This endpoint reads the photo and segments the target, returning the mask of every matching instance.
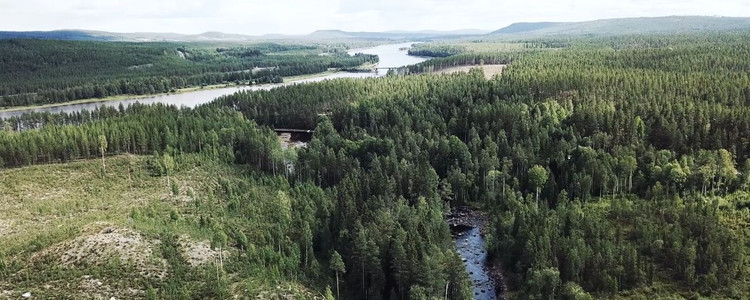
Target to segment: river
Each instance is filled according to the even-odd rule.
[[[252,86],[238,86],[200,90],[195,91],[146,97],[140,96],[128,99],[92,102],[40,107],[32,107],[20,110],[0,111],[0,119],[8,118],[30,112],[71,113],[83,110],[92,110],[103,105],[117,107],[121,104],[126,107],[137,102],[143,104],[161,103],[172,105],[192,107],[209,102],[218,97],[235,93],[241,91],[267,90],[282,86],[315,82],[340,78],[363,78],[383,76],[387,73],[387,68],[396,68],[421,62],[429,58],[410,56],[404,48],[408,47],[414,43],[401,43],[399,44],[390,44],[367,48],[350,50],[348,54],[362,53],[378,55],[380,60],[377,72],[358,72],[354,73],[342,72],[276,84],[271,84]]]
[[[456,249],[465,265],[467,272],[472,283],[473,300],[498,300],[498,286],[502,286],[502,278],[494,278],[488,267],[487,256],[487,252],[485,248],[485,240],[481,231],[487,221],[485,216],[472,210],[467,207],[456,207],[451,212],[447,219],[452,231]]]

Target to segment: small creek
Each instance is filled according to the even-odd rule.
[[[467,208],[460,208],[454,210],[448,218],[453,235],[456,249],[465,265],[467,274],[468,274],[472,283],[473,300],[495,300],[500,299],[497,295],[497,284],[487,266],[487,252],[485,248],[485,240],[480,229],[485,223],[484,218]]]

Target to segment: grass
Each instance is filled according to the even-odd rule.
[[[105,222],[116,225],[126,225],[130,214],[133,209],[171,200],[165,177],[150,176],[145,166],[145,157],[123,155],[106,158],[107,170],[105,176],[101,175],[102,167],[100,160],[79,161],[66,164],[40,165],[0,171],[0,206],[5,207],[0,212],[2,234],[0,240],[7,255],[21,254],[27,251],[45,247],[81,232],[86,226],[99,222]],[[181,185],[205,192],[208,184],[204,178],[211,178],[207,169],[196,168],[190,172],[181,172],[173,176]]]
[[[470,66],[465,66],[455,67],[437,70],[436,73],[442,74],[463,73],[467,72],[474,68],[481,68],[483,72],[486,79],[492,79],[496,75],[501,74],[505,66],[506,65],[474,65]]]
[[[102,162],[98,159],[0,170],[0,224],[0,298],[19,298],[22,293],[31,292],[33,297],[70,299],[91,298],[144,298],[149,285],[155,287],[162,297],[173,297],[167,291],[177,283],[196,297],[208,297],[205,291],[216,287],[207,279],[216,279],[217,273],[214,263],[218,250],[210,246],[217,227],[230,226],[245,229],[251,246],[265,249],[270,232],[277,231],[278,212],[291,210],[291,199],[284,190],[287,186],[270,177],[250,175],[246,167],[223,163],[195,154],[176,155],[179,167],[170,179],[178,184],[179,192],[174,196],[165,176],[152,176],[148,168],[148,156],[117,155],[105,158],[106,174],[102,175]],[[233,272],[226,275],[230,295],[253,295],[259,299],[309,299],[320,297],[319,293],[298,283],[293,283],[259,266],[243,252],[229,244],[224,250],[224,266]],[[176,245],[184,260],[178,267],[166,252],[164,234],[177,236]],[[228,208],[229,199],[221,192],[228,187],[235,189],[232,200],[247,199],[238,203],[245,213],[232,213]],[[204,216],[212,219],[210,227],[201,225]],[[197,256],[200,265],[187,264]],[[64,258],[73,256],[73,263]]]

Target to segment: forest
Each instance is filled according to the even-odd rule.
[[[283,77],[324,72],[330,69],[355,68],[367,63],[377,62],[377,56],[359,54],[353,57],[348,55],[342,45],[329,44],[302,45],[269,43],[243,44],[194,43],[144,43],[77,41],[57,41],[22,39],[0,40],[0,107],[24,106],[66,102],[83,99],[102,98],[119,95],[137,95],[172,92],[180,88],[221,84],[254,84],[283,82]]]
[[[220,298],[243,292],[235,283],[256,276],[298,282],[331,299],[472,299],[471,286],[444,218],[450,207],[469,205],[488,214],[487,249],[493,263],[502,266],[511,299],[668,298],[745,299],[750,293],[750,66],[747,33],[701,35],[643,35],[550,40],[559,47],[530,47],[522,50],[480,53],[466,52],[421,63],[384,78],[346,79],[233,94],[194,109],[159,105],[106,108],[72,114],[35,114],[4,120],[0,138],[0,164],[7,170],[37,164],[60,163],[130,153],[146,157],[151,176],[168,176],[176,170],[216,164],[240,168],[247,178],[222,181],[200,206],[207,214],[176,212],[174,219],[186,218],[213,237],[215,246],[234,249],[216,277],[213,269],[191,273],[176,253],[169,231],[162,234],[164,255],[173,273],[165,279],[134,279],[150,298]],[[16,275],[24,272],[24,251],[43,248],[49,241],[6,249],[0,259],[0,282],[24,286],[38,282],[33,277]],[[417,74],[450,66],[501,63],[510,65],[502,74],[488,81],[479,70],[454,75]],[[297,150],[281,149],[272,128],[315,129],[308,146]],[[135,209],[133,222],[158,222],[159,215]],[[254,203],[275,203],[282,206],[254,208]],[[43,271],[52,281],[65,275]],[[233,51],[251,56],[254,51]],[[275,201],[262,201],[277,193]],[[525,44],[545,44],[537,39]]]

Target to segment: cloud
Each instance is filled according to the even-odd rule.
[[[278,33],[307,33],[320,29],[336,29],[364,31],[479,28],[484,29],[496,29],[514,22],[527,21],[577,21],[621,17],[680,15],[707,15],[750,16],[750,0],[725,0],[718,3],[714,0],[554,0],[392,0],[366,1],[344,0],[263,0],[158,0],[107,1],[103,0],[22,0],[0,0],[0,17],[3,21],[0,30],[29,30],[86,29],[125,32],[162,32],[195,33],[210,31],[251,34]]]

